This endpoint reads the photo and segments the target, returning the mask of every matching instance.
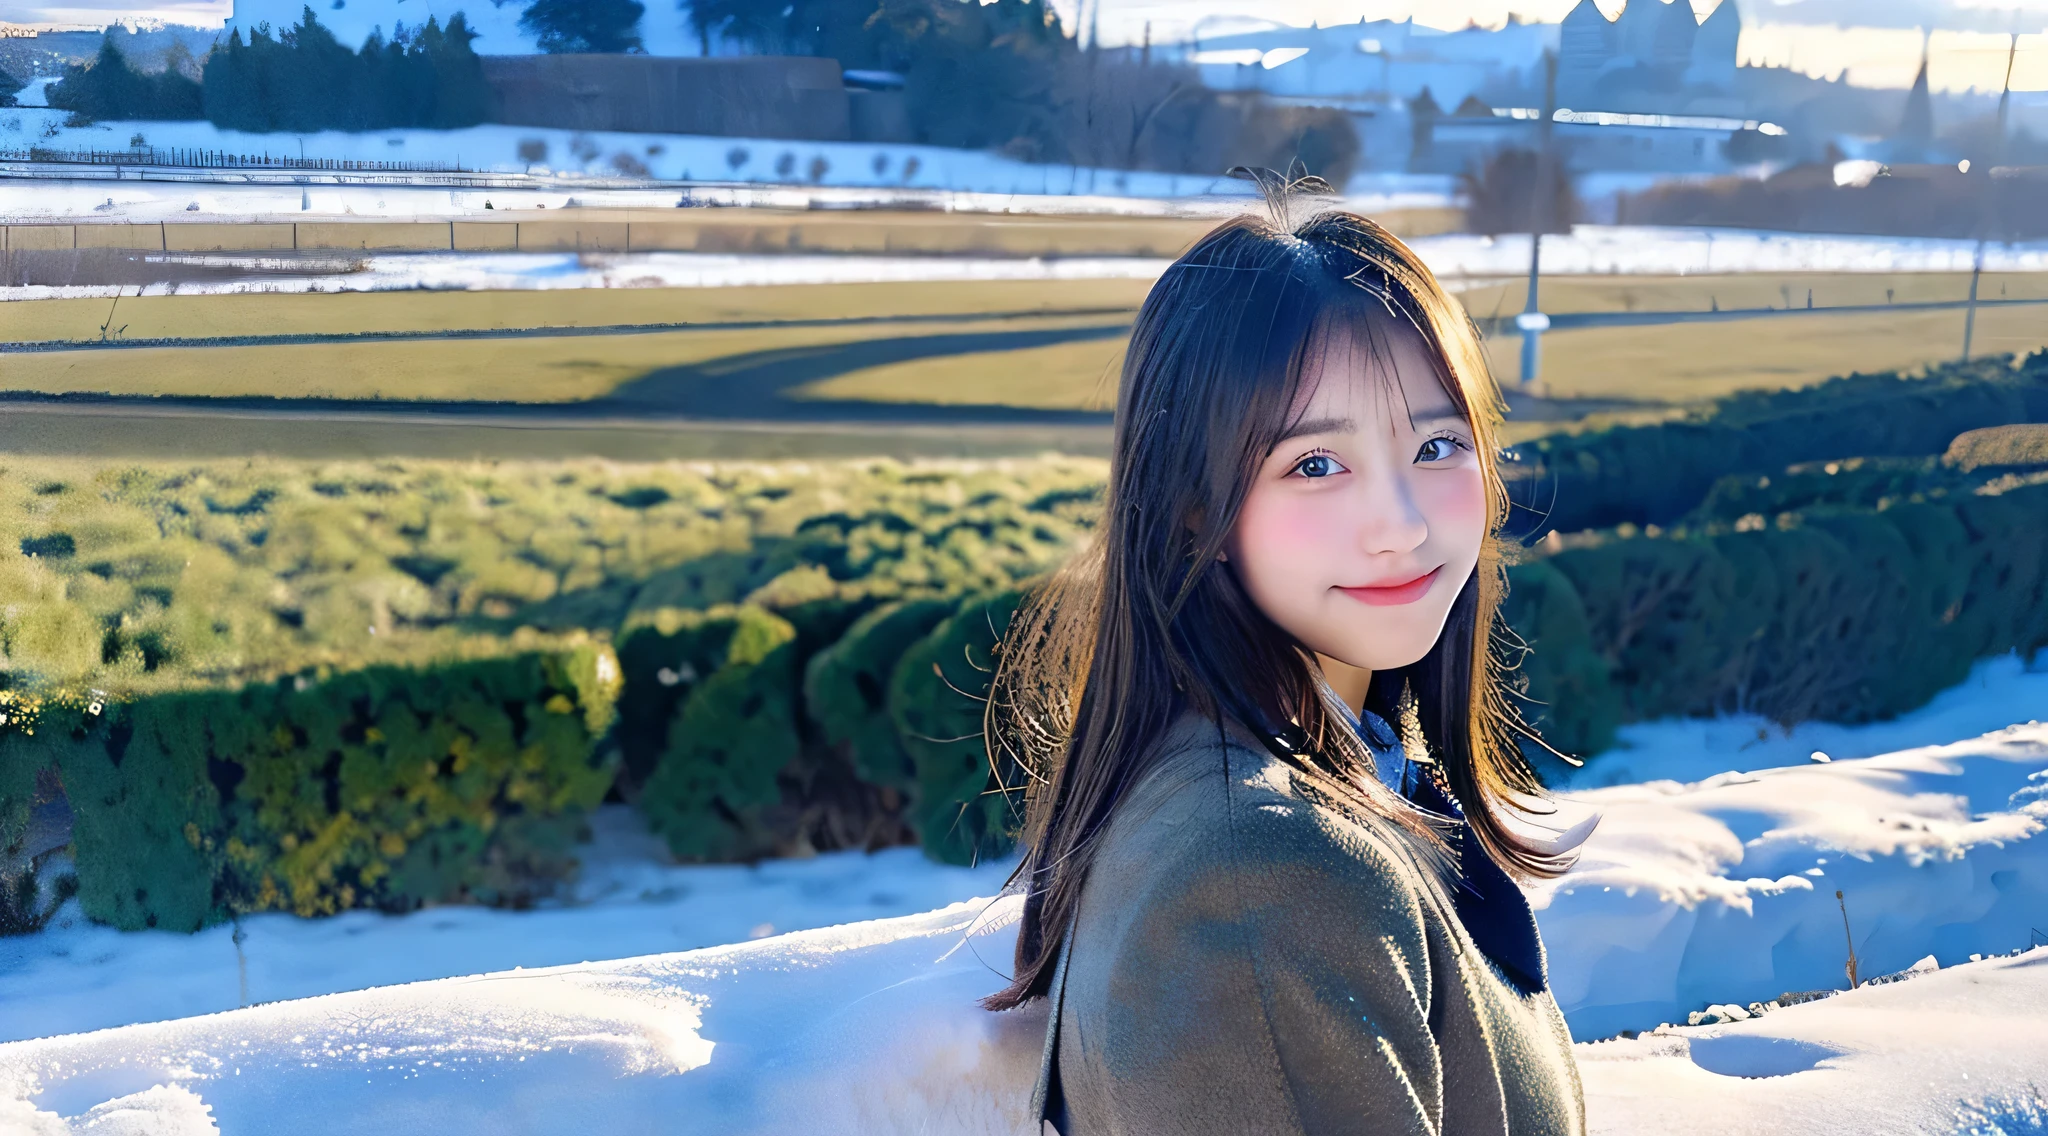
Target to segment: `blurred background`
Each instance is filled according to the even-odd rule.
[[[994,895],[1013,865],[1019,771],[988,764],[977,701],[1019,590],[1063,559],[1094,525],[1124,337],[1153,279],[1193,239],[1254,204],[1234,165],[1311,173],[1413,244],[1478,322],[1507,401],[1514,560],[1503,642],[1529,715],[1578,766],[1531,751],[1548,784],[1596,802],[1646,784],[1881,755],[2048,719],[2048,214],[2048,4],[1922,0],[1058,0],[493,0],[185,0],[149,7],[5,4],[0,53],[0,832],[0,1042],[418,979],[705,947]],[[1886,914],[1850,933],[1868,974],[2048,942],[2048,849],[2024,822],[1974,882],[1898,890],[1914,853],[1877,851]],[[1727,997],[1842,983],[1837,900],[1806,886],[1798,919],[1769,932],[1760,971],[1702,970],[1651,995],[1587,989],[1562,999],[1580,1037],[1647,1028]],[[1557,900],[1543,914],[1556,966],[1585,970],[1641,944],[1573,940]],[[1719,884],[1772,874],[1742,859],[1743,837],[1691,865]],[[2003,765],[1968,814],[2039,810]],[[1814,839],[1895,826],[1903,804],[1880,802]],[[1989,838],[1954,836],[1959,863]]]

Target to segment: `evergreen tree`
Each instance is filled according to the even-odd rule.
[[[174,69],[147,75],[136,72],[110,38],[105,38],[95,59],[88,64],[68,66],[62,78],[49,89],[49,104],[88,120],[173,120],[201,118],[201,92],[198,85]]]
[[[415,31],[399,25],[388,42],[375,31],[357,52],[340,44],[307,7],[300,22],[274,38],[266,25],[250,30],[246,41],[235,33],[209,55],[204,71],[204,116],[223,128],[259,132],[269,131],[370,130],[411,127],[455,128],[485,121],[492,96],[471,42],[476,37],[458,12],[444,29],[434,18]]]
[[[259,36],[268,40],[266,26],[252,31],[246,45],[239,30],[231,30],[225,43],[219,44],[209,53],[202,71],[202,102],[206,119],[222,129],[259,132],[271,129],[257,72],[255,42]]]
[[[11,107],[16,105],[15,96],[26,84],[4,70],[0,70],[0,107]]]
[[[535,0],[526,9],[520,20],[521,27],[535,34],[543,51],[551,53],[620,53],[638,50],[642,43],[636,28],[646,8],[637,0]]]
[[[274,129],[295,132],[314,132],[324,129],[359,130],[369,127],[362,96],[360,56],[343,45],[319,22],[310,6],[305,6],[300,23],[284,30],[278,38],[282,59],[290,69],[272,87]]]
[[[431,17],[420,40],[420,57],[427,63],[423,74],[430,75],[434,90],[433,110],[419,121],[421,125],[439,128],[465,127],[486,121],[492,109],[493,93],[484,76],[481,63],[471,44],[478,34],[469,29],[463,14],[457,11],[443,31]]]

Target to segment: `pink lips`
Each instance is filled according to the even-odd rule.
[[[1440,572],[1440,567],[1418,577],[1402,583],[1380,586],[1356,587],[1340,587],[1340,591],[1365,603],[1377,606],[1395,606],[1408,604],[1422,597],[1429,589]]]

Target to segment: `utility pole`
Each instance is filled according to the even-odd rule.
[[[1966,317],[1962,362],[1967,363],[1972,355],[1974,328],[1988,227],[1995,227],[2002,236],[2003,224],[1991,226],[1991,214],[1997,212],[1998,198],[1992,175],[2003,157],[2010,100],[2010,83],[2017,50],[2017,33],[2012,33],[2009,39],[2008,61],[1997,117],[1997,134],[1983,174],[1983,189],[1980,194],[1978,222],[1979,237],[1976,243]]]
[[[1555,205],[1552,199],[1552,128],[1556,110],[1556,85],[1558,61],[1557,53],[1546,51],[1543,62],[1545,77],[1543,104],[1537,127],[1537,145],[1535,167],[1535,186],[1531,196],[1531,251],[1525,308],[1515,319],[1521,336],[1520,383],[1525,388],[1531,387],[1540,376],[1540,336],[1549,326],[1549,318],[1540,310],[1539,295],[1541,242]]]
[[[1838,889],[1836,895],[1842,915],[1848,948],[1848,954],[1845,970],[1851,990],[1860,986],[1859,961],[1855,953],[1846,908],[1844,893]]]

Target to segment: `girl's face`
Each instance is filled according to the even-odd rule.
[[[1471,428],[1438,380],[1430,351],[1418,330],[1389,320],[1375,327],[1377,343],[1368,345],[1361,335],[1333,334],[1320,354],[1308,360],[1303,378],[1307,397],[1290,429],[1260,467],[1226,546],[1226,558],[1259,609],[1306,648],[1364,671],[1393,669],[1419,661],[1435,643],[1457,596],[1473,575],[1487,528],[1488,508]]]

